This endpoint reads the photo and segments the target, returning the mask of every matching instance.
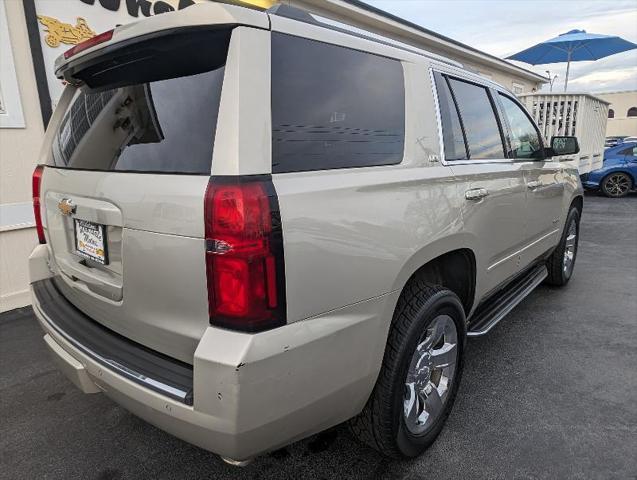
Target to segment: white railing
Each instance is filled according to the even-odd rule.
[[[580,174],[600,168],[603,162],[605,135],[609,103],[590,94],[576,93],[553,93],[547,94],[536,93],[519,95],[520,100],[524,103],[527,109],[539,127],[548,145],[552,136],[577,136],[580,147],[580,153],[570,159],[571,163],[578,167]]]

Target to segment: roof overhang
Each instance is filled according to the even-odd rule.
[[[488,65],[494,69],[512,74],[536,83],[548,83],[548,78],[513,64],[507,61],[479,50],[463,43],[439,34],[358,0],[293,0],[292,5],[304,8],[314,13],[364,29],[429,51],[434,47],[444,51],[449,56],[464,59],[469,62],[473,61]]]

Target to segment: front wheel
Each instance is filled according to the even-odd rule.
[[[448,289],[414,280],[401,294],[389,334],[382,366],[376,385],[368,402],[361,414],[350,421],[351,430],[358,438],[389,457],[413,457],[419,455],[435,440],[451,410],[460,382],[465,334],[465,318],[463,308],[457,296]]]
[[[556,286],[563,286],[567,284],[572,275],[578,250],[580,214],[576,207],[572,207],[568,214],[563,233],[560,242],[550,257],[547,262],[548,275],[545,283]]]
[[[602,191],[607,197],[618,198],[626,196],[629,192],[632,186],[632,180],[626,173],[620,172],[616,172],[610,174],[603,179],[601,183],[601,187]]]

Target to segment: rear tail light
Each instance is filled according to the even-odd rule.
[[[274,186],[269,178],[257,177],[238,177],[234,178],[211,178],[205,194],[205,222],[207,282],[210,322],[214,325],[244,331],[261,331],[285,324],[285,289],[283,247],[280,214]]]
[[[32,194],[34,214],[36,229],[40,245],[46,243],[42,221],[41,210],[41,201],[40,197],[41,187],[41,182],[44,166],[38,165],[35,169],[32,176]]]
[[[106,42],[111,40],[115,29],[111,29],[111,30],[101,33],[89,39],[79,43],[73,47],[64,52],[64,58],[67,59],[81,52],[99,44]]]

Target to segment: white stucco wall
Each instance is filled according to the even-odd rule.
[[[607,125],[606,136],[637,136],[637,116],[633,117],[627,117],[627,113],[629,108],[633,107],[637,108],[637,90],[630,91],[601,93],[596,93],[595,95],[611,103],[610,107],[614,112],[614,118],[609,118]]]
[[[41,115],[29,45],[22,0],[3,0],[8,26],[9,39],[1,39],[5,45],[10,45],[11,49],[5,49],[0,60],[3,70],[9,61],[6,52],[12,52],[18,91],[2,91],[3,98],[18,93],[25,127],[10,128],[0,126],[0,312],[29,304],[27,265],[28,254],[37,242],[35,229],[30,226],[30,214],[25,225],[23,212],[31,212],[31,175],[35,164],[44,130]],[[19,223],[13,218],[20,218]]]

